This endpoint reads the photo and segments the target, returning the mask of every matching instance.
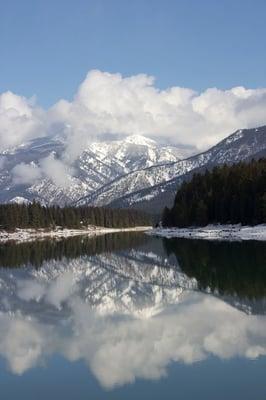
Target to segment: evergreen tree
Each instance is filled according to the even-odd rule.
[[[266,158],[257,161],[253,160],[249,163],[240,162],[231,166],[225,165],[219,167],[215,167],[212,171],[207,171],[203,174],[195,174],[190,182],[184,182],[177,192],[172,209],[165,209],[162,216],[162,220],[163,226],[175,226],[182,227],[196,225],[205,225],[209,223],[234,223],[251,224],[265,223],[266,219]]]
[[[50,229],[55,229],[56,227],[81,229],[90,225],[94,225],[112,228],[129,227],[133,227],[143,225],[151,225],[151,216],[139,211],[122,209],[124,210],[95,207],[73,207],[69,206],[65,207],[53,206],[49,207],[42,206],[34,200],[33,203],[28,205],[24,204],[20,205],[14,204],[0,204],[0,229],[13,230],[17,228],[30,228],[37,229],[41,228]]]

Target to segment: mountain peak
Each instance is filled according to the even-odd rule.
[[[148,146],[146,145],[152,146],[150,145],[155,146],[156,144],[157,143],[153,140],[144,136],[136,134],[132,135],[131,135],[125,138],[125,142],[138,145],[143,145]]]
[[[72,182],[71,186],[64,187],[56,185],[48,176],[33,183],[31,181],[18,184],[14,178],[15,167],[23,163],[29,165],[32,161],[38,166],[40,161],[55,152],[60,158],[64,151],[64,143],[49,138],[34,140],[26,146],[5,154],[5,164],[0,173],[0,201],[5,202],[23,202],[35,198],[45,204],[68,204],[113,205],[121,207],[144,207],[149,203],[148,210],[151,206],[151,202],[155,203],[158,211],[161,204],[166,203],[162,196],[170,203],[177,186],[194,172],[223,163],[230,163],[264,155],[266,150],[266,127],[257,127],[259,128],[239,130],[204,153],[184,158],[183,149],[175,146],[166,146],[144,136],[140,135],[130,135],[119,140],[96,142],[89,144],[75,162],[73,175],[67,175]]]

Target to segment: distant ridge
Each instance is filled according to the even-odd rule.
[[[184,180],[190,179],[194,172],[201,171],[208,168],[225,163],[231,164],[239,161],[262,157],[266,155],[266,125],[258,128],[239,130],[229,136],[207,151],[191,157],[187,159],[135,171],[117,179],[90,195],[85,199],[80,200],[77,204],[83,204],[108,205],[112,207],[133,207],[157,213],[162,210],[163,205],[171,205],[173,201],[176,189]]]
[[[184,150],[174,146],[164,146],[151,139],[138,135],[133,135],[121,140],[105,141],[88,144],[73,166],[74,174],[67,176],[68,182],[67,187],[60,187],[51,180],[44,176],[32,183],[19,182],[19,180],[14,180],[14,168],[22,163],[38,167],[40,160],[52,154],[56,157],[62,157],[64,150],[64,142],[58,138],[43,138],[34,140],[1,154],[4,162],[0,171],[0,202],[27,202],[35,199],[43,204],[97,205],[101,206],[142,209],[154,213],[159,213],[164,205],[171,205],[178,185],[184,180],[189,179],[194,172],[203,170],[224,163],[230,164],[238,161],[261,157],[266,154],[266,126],[256,128],[238,130],[205,152],[184,159]]]

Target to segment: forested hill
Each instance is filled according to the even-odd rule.
[[[123,228],[148,225],[151,225],[151,219],[149,215],[135,210],[120,209],[112,209],[97,207],[67,207],[51,206],[49,207],[43,206],[36,202],[28,204],[0,204],[0,229],[7,230],[13,230],[17,228],[32,228],[36,229],[40,228],[53,229],[58,226],[65,228],[74,228],[76,229],[85,228],[90,225],[112,228]]]
[[[164,227],[204,226],[210,223],[239,223],[252,225],[266,222],[266,159],[264,158],[257,161],[253,160],[248,163],[241,162],[230,166],[224,165],[219,167],[215,167],[211,172],[207,171],[203,174],[195,174],[191,181],[183,183],[177,192],[172,209],[165,207],[162,218],[162,223]]]

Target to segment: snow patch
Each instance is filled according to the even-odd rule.
[[[208,225],[204,227],[175,228],[171,228],[165,229],[159,228],[151,230],[146,234],[157,236],[169,238],[178,237],[176,238],[199,239],[211,240],[232,241],[253,240],[262,241],[266,241],[266,224],[263,224],[254,226],[230,225]]]

